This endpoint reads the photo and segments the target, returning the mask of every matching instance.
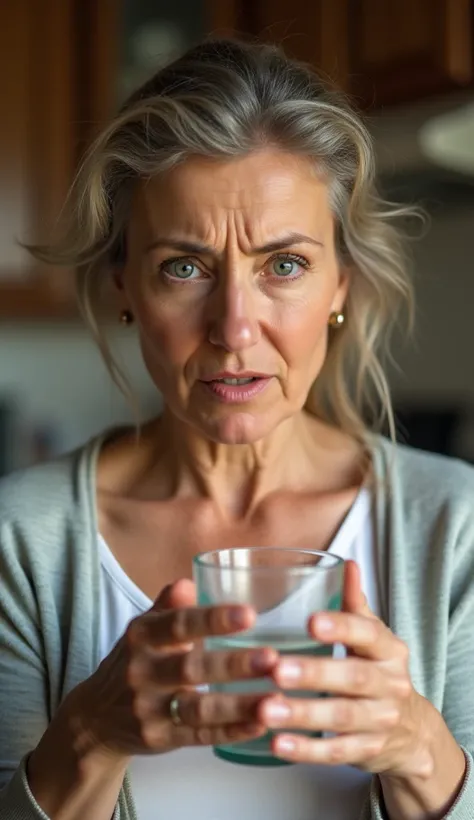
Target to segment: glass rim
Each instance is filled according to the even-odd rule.
[[[194,566],[199,569],[214,570],[221,572],[227,570],[234,572],[257,573],[272,573],[292,571],[292,572],[299,571],[307,572],[316,570],[323,571],[328,571],[333,570],[341,566],[345,563],[343,558],[339,555],[322,550],[293,548],[289,547],[257,547],[233,547],[208,551],[194,555],[192,561]],[[268,551],[279,552],[292,552],[300,554],[306,554],[319,556],[323,558],[329,558],[331,562],[331,566],[326,566],[292,563],[282,566],[274,566],[246,567],[232,566],[226,567],[213,563],[209,558],[219,553],[224,552],[230,553],[235,552],[257,552]]]

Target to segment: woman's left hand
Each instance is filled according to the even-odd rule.
[[[278,731],[273,740],[273,751],[279,757],[294,762],[336,765],[351,764],[369,772],[405,777],[429,777],[432,769],[429,736],[430,715],[435,708],[414,689],[410,678],[408,648],[384,623],[371,612],[361,589],[359,569],[355,562],[348,561],[345,570],[343,611],[320,613],[313,615],[308,626],[311,636],[323,644],[341,643],[347,648],[348,658],[337,659],[327,656],[282,658],[272,676],[280,689],[314,691],[315,697],[296,697],[272,696],[261,703],[260,720],[269,727]],[[291,729],[335,733],[334,737],[314,738],[291,733]],[[328,693],[326,697],[317,697],[317,693]]]

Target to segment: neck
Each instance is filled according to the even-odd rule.
[[[313,485],[319,464],[323,473],[327,465],[327,458],[341,447],[340,433],[331,429],[303,411],[284,421],[267,437],[251,444],[229,445],[204,439],[193,429],[165,410],[161,418],[149,431],[159,443],[161,465],[165,465],[172,495],[197,496],[210,499],[225,517],[243,517],[251,513],[262,499],[273,492],[285,490],[301,491]]]

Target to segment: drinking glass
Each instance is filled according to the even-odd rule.
[[[193,560],[193,575],[197,584],[198,605],[242,604],[253,607],[257,614],[255,625],[251,629],[232,634],[210,637],[205,640],[205,648],[209,650],[245,649],[259,647],[273,647],[282,655],[332,655],[334,646],[321,644],[312,638],[308,631],[308,620],[311,614],[318,611],[340,610],[342,599],[344,560],[335,554],[308,549],[262,547],[220,549],[197,555]],[[271,745],[272,731],[254,740],[213,747],[217,757],[236,763],[271,766],[287,764],[272,754]],[[222,684],[211,684],[211,691],[234,693],[265,693],[279,690],[269,677],[255,680],[233,681]],[[309,697],[325,696],[321,693],[285,690],[286,696]],[[321,733],[305,733],[319,737]]]

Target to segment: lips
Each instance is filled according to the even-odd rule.
[[[268,374],[250,371],[235,373],[228,371],[221,371],[204,378],[200,380],[206,383],[215,382],[220,382],[232,384],[249,383],[254,380],[269,378]]]
[[[264,374],[248,373],[232,374],[234,373],[218,373],[212,377],[200,381],[204,389],[218,401],[229,404],[243,404],[249,402],[261,393],[267,387],[273,377]]]

